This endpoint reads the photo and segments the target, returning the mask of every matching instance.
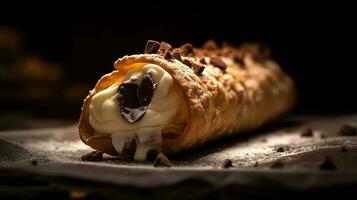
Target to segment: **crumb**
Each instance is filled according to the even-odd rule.
[[[225,159],[221,166],[221,168],[229,168],[233,167],[233,164],[231,160],[229,159]]]

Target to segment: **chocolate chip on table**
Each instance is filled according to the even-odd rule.
[[[228,67],[227,66],[220,58],[216,57],[212,57],[211,59],[210,57],[210,64],[211,64],[216,67],[221,68],[219,69],[224,70]]]
[[[192,67],[192,64],[190,60],[186,59],[185,59],[181,62],[184,64],[188,66],[188,67]]]
[[[342,136],[357,136],[357,128],[353,126],[348,125],[344,125],[338,130],[337,135]]]
[[[146,45],[144,53],[147,54],[153,54],[158,52],[156,51],[158,51],[160,47],[160,43],[156,41],[152,40],[148,40]]]
[[[156,83],[154,83],[154,81],[150,73],[148,73],[143,76],[143,78],[141,84],[138,86],[137,95],[139,99],[141,106],[148,106],[150,103],[152,99],[154,92],[156,88]]]
[[[329,156],[325,156],[324,161],[319,165],[319,169],[322,170],[336,170],[337,168],[335,164],[334,164],[332,160]]]
[[[284,167],[286,165],[281,161],[275,161],[270,167],[270,168],[275,169],[280,169]]]
[[[300,136],[303,137],[311,137],[313,136],[313,132],[311,128],[309,126],[305,126],[301,129],[300,134]]]
[[[284,152],[284,148],[283,147],[279,147],[277,150],[277,152]]]
[[[233,163],[232,162],[230,159],[225,159],[221,165],[221,168],[229,168],[233,167]]]
[[[81,160],[84,161],[92,161],[94,162],[103,161],[103,152],[97,151],[93,151],[91,152],[86,154],[81,157]]]
[[[154,167],[171,167],[172,165],[170,161],[163,153],[159,153],[156,158],[153,164]]]
[[[345,147],[347,146],[342,146],[341,148],[341,152],[346,153],[344,152],[348,152],[347,148]]]

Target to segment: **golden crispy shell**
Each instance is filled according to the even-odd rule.
[[[94,132],[89,123],[89,107],[92,96],[98,92],[108,87],[114,83],[121,82],[126,72],[136,67],[140,67],[148,63],[155,64],[161,67],[171,74],[174,80],[174,90],[182,99],[182,109],[185,113],[186,122],[185,126],[169,126],[164,129],[162,134],[163,138],[162,151],[166,153],[175,153],[204,143],[222,136],[240,132],[243,130],[257,128],[285,112],[293,106],[295,98],[295,90],[293,82],[290,77],[283,72],[278,65],[256,53],[257,48],[251,47],[244,51],[231,47],[218,49],[214,46],[203,49],[194,49],[192,53],[181,52],[180,61],[165,55],[147,54],[124,56],[115,63],[115,71],[102,77],[84,101],[81,117],[79,123],[79,133],[83,142],[95,149],[113,155],[117,154],[112,145],[111,135]],[[192,65],[205,66],[203,73],[198,74],[196,69]],[[219,62],[214,62],[217,57],[227,67],[223,69]],[[187,61],[182,60],[188,60],[191,66],[186,65]]]

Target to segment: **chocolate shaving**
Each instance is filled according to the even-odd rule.
[[[217,50],[219,48],[217,44],[214,40],[209,40],[205,42],[202,48],[208,50]]]
[[[168,51],[167,51],[164,56],[165,59],[167,60],[171,60],[173,58],[170,52]]]
[[[162,42],[161,41],[160,46],[157,52],[158,55],[163,55],[163,57],[166,53],[167,52],[172,50],[172,46],[168,43],[164,42]]]
[[[210,64],[211,64],[216,67],[221,68],[219,69],[224,70],[228,67],[227,66],[220,58],[216,57],[212,57],[211,59],[210,57]]]
[[[183,56],[190,56],[194,54],[192,53],[194,53],[192,44],[188,43],[187,43],[183,45],[179,48]]]
[[[342,136],[357,136],[357,128],[349,125],[344,125],[338,130],[337,135]]]
[[[195,74],[200,75],[201,75],[205,68],[205,67],[199,64],[192,63],[192,67],[194,70]]]
[[[181,61],[181,56],[179,52],[177,51],[173,51],[172,53],[172,57],[178,60],[179,61]]]
[[[159,51],[160,44],[159,42],[152,40],[148,40],[146,45],[144,53],[146,54],[150,54],[157,53],[158,49]]]
[[[254,44],[243,44],[240,48],[241,52],[242,50],[243,57],[247,55],[250,55],[254,60],[259,62],[263,62],[270,57],[271,53],[270,49],[268,46],[268,45],[261,43],[256,43]]]
[[[325,156],[324,161],[319,165],[319,169],[322,170],[336,170],[337,168],[335,164],[334,164],[332,160],[329,156]]]
[[[284,148],[283,147],[279,147],[277,150],[277,152],[284,152]]]
[[[313,136],[313,132],[311,128],[309,126],[305,126],[301,129],[300,134],[300,136],[303,137],[311,137]]]
[[[233,167],[233,164],[231,160],[229,159],[225,159],[221,166],[221,168],[229,168]]]
[[[186,59],[185,59],[181,62],[191,68],[192,66],[192,64],[190,60]]]
[[[253,167],[258,167],[259,163],[258,161],[254,163],[256,164],[253,165]]]
[[[170,161],[163,153],[159,153],[156,158],[153,164],[154,167],[171,167],[172,165]]]
[[[103,152],[97,151],[93,151],[91,152],[86,154],[81,157],[81,160],[84,161],[89,161],[96,162],[103,161]]]
[[[206,60],[204,59],[206,58],[201,58],[200,61],[200,63],[205,64],[207,64]]]
[[[148,73],[143,76],[143,79],[140,85],[138,86],[137,95],[139,99],[141,106],[148,106],[150,103],[152,99],[154,92],[156,88],[157,84],[155,84],[150,73]]]

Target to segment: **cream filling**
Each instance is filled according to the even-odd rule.
[[[131,124],[122,117],[120,113],[120,106],[117,99],[118,97],[118,87],[120,83],[114,84],[106,89],[99,92],[92,97],[90,108],[89,122],[95,131],[108,134],[112,134],[112,143],[115,149],[119,153],[121,153],[126,142],[130,142],[134,138],[136,142],[136,150],[134,158],[136,160],[145,160],[147,152],[152,149],[161,150],[161,140],[162,142],[161,132],[164,127],[173,123],[175,117],[179,111],[180,105],[179,98],[176,93],[172,91],[173,79],[171,75],[163,69],[157,65],[151,64],[147,64],[137,70],[129,71],[125,76],[124,81],[131,79],[141,80],[144,74],[150,72],[155,83],[157,83],[157,86],[150,104],[148,106],[145,115],[138,121]]]

